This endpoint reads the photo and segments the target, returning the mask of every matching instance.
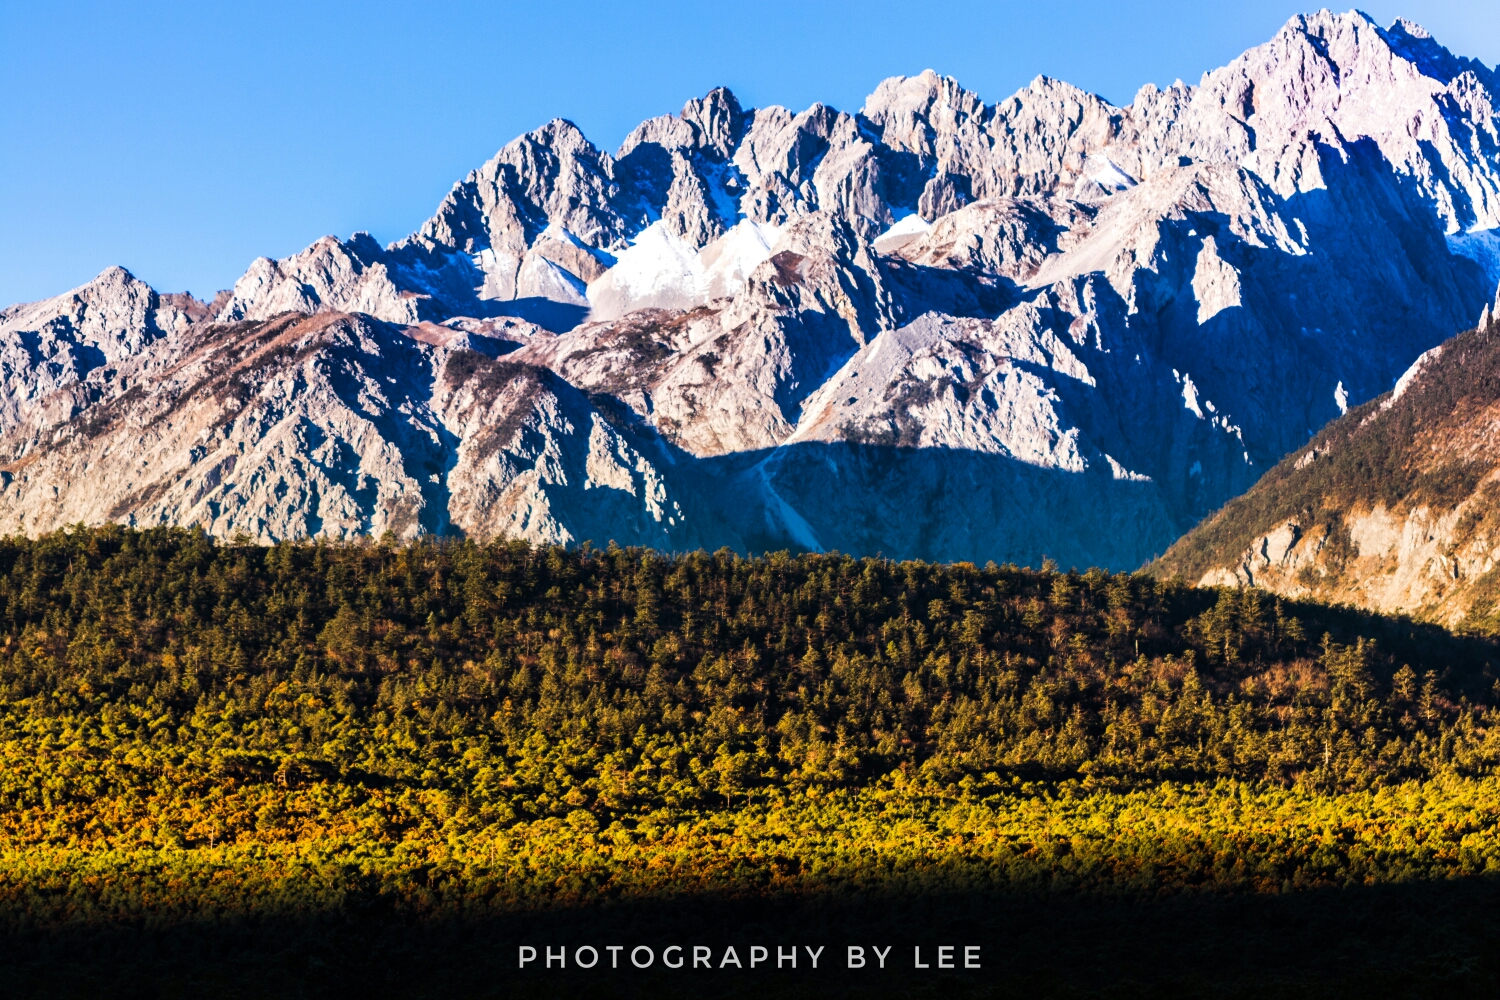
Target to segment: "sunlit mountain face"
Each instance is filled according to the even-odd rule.
[[[779,549],[1136,569],[1347,410],[1387,391],[1420,354],[1473,323],[1500,278],[1500,156],[1493,71],[1449,52],[1415,25],[1326,12],[1292,19],[1274,38],[1189,86],[1145,87],[1123,108],[1045,76],[994,105],[933,72],[881,82],[860,110],[745,108],[723,88],[640,125],[612,155],[560,119],[516,139],[458,183],[419,231],[384,248],[367,235],[323,239],[285,260],[259,259],[213,303],[159,294],[117,268],[65,296],[0,312],[1,530],[35,533],[73,522],[197,526],[225,539],[441,534],[750,551]]]

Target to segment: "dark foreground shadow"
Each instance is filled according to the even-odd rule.
[[[1061,893],[1028,895],[982,892],[919,896],[823,896],[791,901],[736,901],[708,898],[566,907],[520,914],[420,919],[368,901],[351,900],[337,913],[23,932],[4,937],[0,976],[7,997],[328,997],[927,997],[1492,997],[1500,994],[1500,878],[1479,878],[1236,897],[1102,898]],[[661,954],[676,943],[690,959],[683,969],[663,969]],[[591,970],[574,967],[580,946],[593,945],[601,959]],[[690,968],[693,945],[711,947],[713,968]],[[636,970],[628,957],[641,944],[652,949],[652,967]],[[545,967],[547,947],[567,950],[567,968]],[[797,967],[776,969],[777,950],[797,947]],[[865,946],[866,967],[847,969],[849,945]],[[953,946],[954,969],[938,969],[939,946]],[[535,946],[539,959],[518,969],[521,945]],[[977,946],[978,969],[963,969],[964,946]],[[878,968],[871,946],[890,947],[884,970]],[[730,945],[743,967],[720,966]],[[753,946],[765,947],[767,959],[750,968]],[[804,949],[823,947],[815,970]],[[608,946],[622,946],[614,969]],[[927,969],[913,968],[918,946]]]

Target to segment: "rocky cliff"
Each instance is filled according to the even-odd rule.
[[[994,105],[933,72],[881,82],[860,110],[745,108],[723,88],[640,125],[610,154],[560,119],[515,140],[457,184],[419,231],[384,248],[366,235],[323,239],[285,260],[260,259],[212,305],[157,294],[117,269],[64,297],[0,312],[1,530],[37,531],[83,519],[188,524],[265,539],[310,534],[472,532],[565,542],[614,540],[663,546],[801,547],[906,556],[1138,567],[1334,418],[1387,390],[1417,356],[1473,322],[1500,277],[1500,80],[1490,68],[1451,54],[1414,24],[1324,13],[1294,18],[1271,40],[1190,86],[1145,87],[1123,108],[1046,77]]]

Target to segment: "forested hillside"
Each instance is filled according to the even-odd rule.
[[[89,954],[70,982],[81,996],[98,987],[108,949],[170,948],[178,991],[254,992],[265,962],[247,981],[203,942],[223,932],[255,956],[404,928],[493,928],[468,942],[470,964],[513,973],[516,929],[564,919],[657,927],[714,899],[772,906],[947,898],[977,934],[1024,896],[1045,910],[1059,899],[1316,899],[1382,885],[1491,893],[1500,864],[1500,645],[1410,621],[1275,599],[1257,590],[1195,589],[1150,577],[852,559],[529,547],[518,543],[220,545],[188,531],[106,528],[0,541],[0,923],[23,984],[45,974],[25,957]],[[1496,931],[1482,920],[1448,945],[1479,955]],[[1495,965],[1479,962],[1449,984],[1460,991],[1494,983]],[[1183,968],[1189,993],[1223,972]],[[970,992],[1016,987],[1014,979],[958,982]],[[1165,987],[1150,963],[1136,970],[1146,992]],[[1348,975],[1321,967],[1309,981],[1348,985]],[[1381,962],[1407,953],[1365,943]],[[564,990],[561,978],[514,988]],[[1088,984],[1045,980],[1063,994]]]

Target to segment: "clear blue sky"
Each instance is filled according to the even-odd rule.
[[[574,120],[597,145],[610,150],[644,117],[680,109],[684,100],[724,83],[748,106],[778,103],[798,110],[818,101],[853,111],[881,78],[935,68],[995,102],[1043,72],[1125,103],[1144,82],[1192,81],[1268,37],[1303,5],[1292,2],[1028,0],[1024,2],[670,2],[329,2],[143,3],[0,0],[0,304],[54,296],[118,262],[158,288],[206,295],[233,282],[255,256],[292,254],[323,234],[367,229],[385,243],[417,228],[456,181],[514,136],[557,116]],[[1384,0],[1363,7],[1384,25],[1400,14],[1421,22],[1450,49],[1493,65],[1500,60],[1500,3],[1495,0]]]

